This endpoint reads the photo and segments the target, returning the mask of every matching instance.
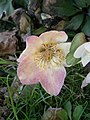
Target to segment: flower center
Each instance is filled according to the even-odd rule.
[[[47,67],[57,66],[62,64],[65,58],[65,57],[64,53],[62,49],[58,48],[56,43],[45,43],[47,44],[42,44],[38,51],[36,53],[35,51],[34,58],[34,59],[37,65],[42,68]]]

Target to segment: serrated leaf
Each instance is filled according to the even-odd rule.
[[[73,15],[80,11],[80,10],[74,7],[72,1],[70,0],[65,0],[61,1],[63,0],[58,0],[55,5],[51,6],[51,9],[54,14],[61,17],[62,16],[67,16],[68,17]]]
[[[77,30],[80,26],[82,23],[84,18],[84,14],[79,14],[75,16],[70,20],[70,21],[66,27],[66,29],[70,29]]]
[[[72,65],[72,66],[76,64],[81,60],[79,59],[74,58],[73,53],[74,55],[75,50],[81,45],[86,42],[85,36],[84,33],[81,32],[81,33],[76,34],[73,39],[71,44],[70,51],[67,55],[66,58],[66,62],[68,65]]]
[[[64,107],[66,110],[70,119],[71,120],[72,120],[71,115],[72,106],[70,101],[68,101],[64,106]]]
[[[82,29],[83,32],[88,36],[90,36],[90,17],[89,15],[86,19],[85,23]]]
[[[14,9],[12,5],[12,0],[0,0],[0,15],[1,17],[4,11],[6,14],[6,15],[10,15],[12,13]]]
[[[83,107],[80,105],[79,105],[75,107],[73,114],[73,120],[80,120],[80,118],[82,115],[83,111]]]

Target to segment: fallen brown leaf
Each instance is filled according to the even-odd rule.
[[[51,15],[53,14],[50,8],[50,6],[56,3],[56,0],[43,0],[42,11]]]
[[[65,25],[65,21],[64,20],[60,20],[62,21],[58,22],[58,24],[52,26],[51,28],[59,31],[64,29]]]
[[[1,32],[0,35],[0,56],[4,56],[8,54],[14,54],[16,51],[16,44],[18,40],[15,35],[15,31],[10,31],[12,32],[5,31],[7,32]]]

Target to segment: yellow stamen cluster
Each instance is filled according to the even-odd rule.
[[[37,65],[42,68],[47,67],[55,66],[59,65],[63,62],[65,58],[64,53],[62,49],[58,48],[56,43],[45,43],[47,44],[42,44],[42,45],[36,53],[35,51],[34,58],[34,59]]]

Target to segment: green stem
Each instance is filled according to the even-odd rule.
[[[8,77],[10,76],[7,76],[7,85],[9,94],[12,107],[14,115],[16,119],[17,120],[19,120],[17,116],[17,115],[14,105],[11,92],[10,93],[10,88],[8,82]]]

